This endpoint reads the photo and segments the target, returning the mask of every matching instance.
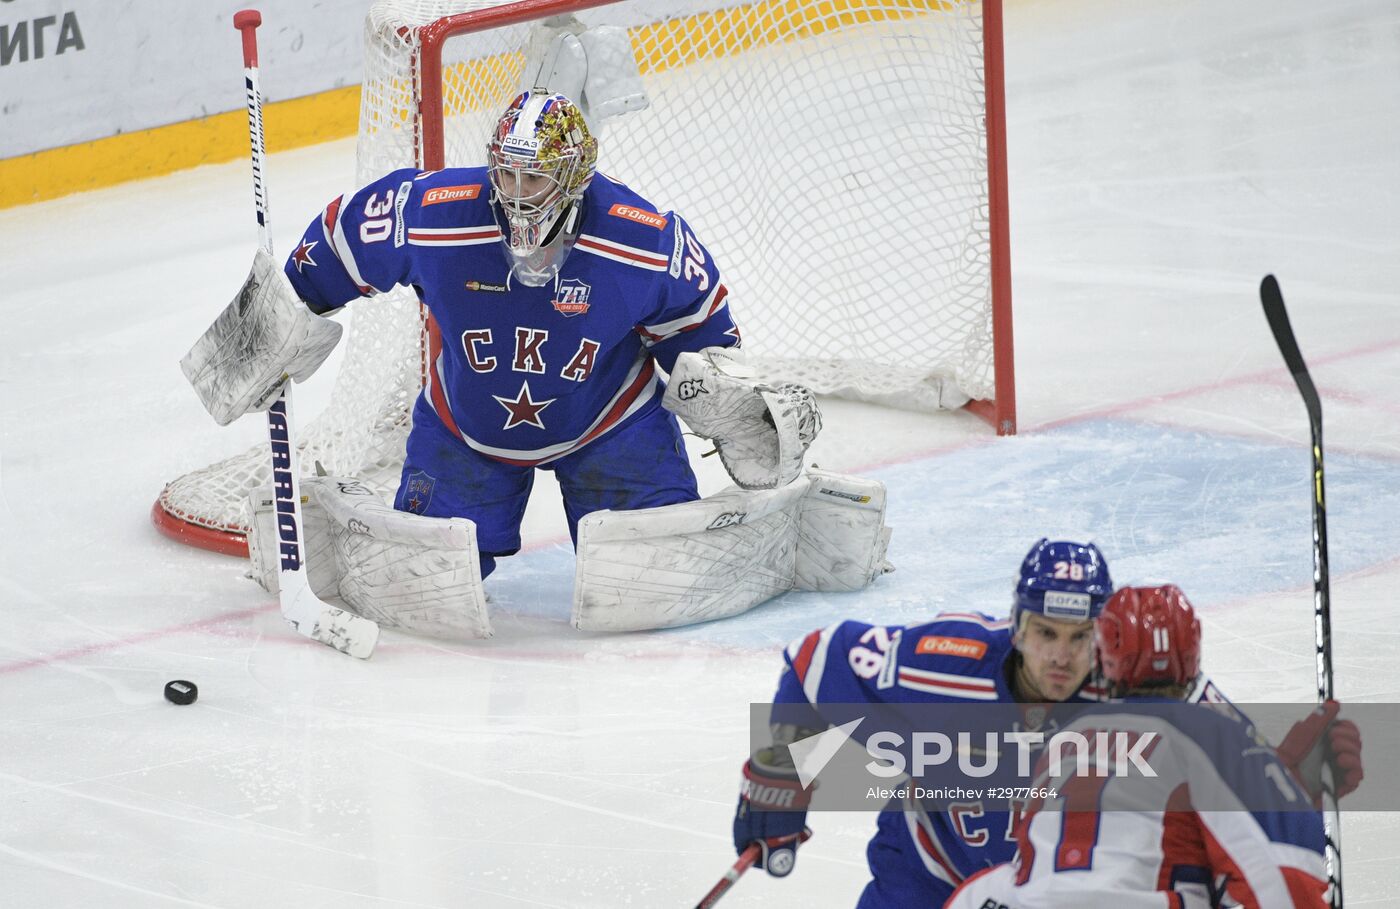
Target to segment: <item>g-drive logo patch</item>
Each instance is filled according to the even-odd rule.
[[[1082,593],[1055,591],[1046,591],[1044,598],[1044,614],[1049,617],[1085,620],[1090,619],[1090,595]]]
[[[421,207],[450,202],[478,199],[482,184],[468,184],[439,187],[428,190],[424,195],[421,203]]]

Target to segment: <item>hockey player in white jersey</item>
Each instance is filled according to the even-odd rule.
[[[1145,705],[1182,700],[1198,677],[1201,629],[1192,607],[1176,585],[1122,588],[1109,600],[1094,627],[1103,679],[1125,704],[1089,709],[1060,734],[1111,729],[1132,736],[1158,736],[1150,761],[1156,777],[1085,773],[1073,761],[1035,781],[1058,794],[1031,808],[1017,829],[1018,850],[1013,861],[970,876],[946,903],[944,909],[1046,909],[1071,905],[1081,907],[1205,909],[1225,905],[1319,909],[1325,905],[1324,834],[1320,812],[1310,808],[1311,798],[1243,716],[1227,705],[1168,714]],[[1336,777],[1353,788],[1360,778],[1358,738],[1355,768]]]

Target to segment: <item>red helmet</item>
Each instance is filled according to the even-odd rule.
[[[1096,637],[1101,671],[1108,682],[1116,687],[1131,688],[1157,683],[1187,685],[1196,677],[1199,671],[1201,628],[1192,606],[1182,591],[1175,584],[1155,587],[1124,587],[1112,595],[1096,622]]]

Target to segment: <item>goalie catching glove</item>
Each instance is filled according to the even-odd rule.
[[[725,467],[734,482],[744,489],[771,489],[789,484],[801,474],[803,456],[821,429],[821,417],[812,392],[799,384],[762,384],[734,348],[713,348],[679,354],[662,402],[665,408],[683,419],[698,434],[713,441]]]
[[[340,324],[312,313],[296,295],[267,250],[259,249],[248,277],[239,292],[181,361],[181,368],[203,404],[219,425],[227,425],[246,413],[267,409],[288,377],[300,382],[312,375],[339,342],[342,331]]]
[[[302,483],[308,579],[317,597],[339,596],[349,610],[381,625],[437,637],[466,640],[492,636],[481,575],[474,524],[467,519],[427,517],[394,510],[363,484],[352,479],[323,476],[307,478]],[[271,486],[250,493],[251,519],[248,540],[253,579],[270,592],[277,591],[279,554],[276,510]]]

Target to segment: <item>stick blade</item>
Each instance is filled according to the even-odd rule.
[[[1307,372],[1291,324],[1284,302],[1279,284],[1273,274],[1264,276],[1260,286],[1260,298],[1267,321],[1281,353],[1290,372],[1296,377]]]
[[[374,622],[325,604],[323,609],[309,631],[304,631],[301,625],[296,629],[310,638],[358,659],[369,659],[376,647],[380,629]]]
[[[300,634],[348,655],[361,659],[368,659],[376,646],[380,630],[378,625],[372,621],[326,603],[317,598],[308,586],[303,585],[290,597],[284,596],[282,603],[283,616],[289,625]],[[285,585],[289,581],[295,582],[296,576],[282,579]]]
[[[1260,286],[1260,296],[1263,310],[1279,350],[1300,392],[1313,425],[1321,427],[1321,412],[1320,399],[1298,345],[1277,279],[1270,273],[1264,277]]]

